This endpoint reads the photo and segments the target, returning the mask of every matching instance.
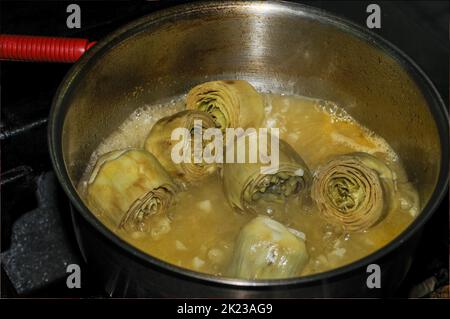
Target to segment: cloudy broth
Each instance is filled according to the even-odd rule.
[[[235,212],[228,204],[223,191],[221,179],[217,173],[177,194],[174,205],[168,210],[171,220],[170,231],[156,235],[141,233],[128,233],[108,223],[108,219],[96,212],[97,217],[119,236],[141,250],[153,256],[178,266],[215,275],[225,275],[233,250],[236,238],[241,228],[255,216]],[[369,153],[384,160],[399,178],[406,175],[396,154],[384,139],[360,125],[342,109],[331,102],[298,96],[289,96],[273,94],[264,94],[265,104],[265,127],[280,128],[280,137],[291,145],[305,161],[312,171],[334,156],[358,151]],[[300,204],[297,200],[288,200],[283,209],[284,221],[285,225],[304,233],[310,260],[300,275],[320,272],[339,267],[361,258],[381,248],[402,232],[412,222],[418,210],[392,209],[381,222],[362,233],[346,233],[328,224],[321,218],[318,209],[310,202]],[[110,136],[104,141],[92,155],[91,160],[79,185],[79,189],[83,194],[90,171],[99,156],[109,151],[132,147],[141,148],[152,126],[158,119],[184,109],[184,97],[162,105],[144,106],[136,111]]]

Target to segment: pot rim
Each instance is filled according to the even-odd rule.
[[[323,10],[297,3],[273,1],[247,1],[207,1],[195,2],[176,6],[154,12],[125,25],[114,31],[101,40],[86,53],[72,67],[64,78],[55,94],[50,111],[48,130],[49,150],[53,166],[58,179],[71,203],[87,222],[97,230],[107,239],[136,259],[150,267],[156,267],[160,271],[166,271],[185,279],[194,279],[201,282],[218,284],[231,287],[252,288],[276,287],[290,285],[305,285],[316,282],[329,281],[358,270],[389,254],[411,238],[416,231],[422,227],[436,210],[448,189],[448,167],[444,164],[449,162],[448,121],[448,114],[444,103],[437,90],[431,81],[415,62],[391,43],[372,32],[352,22],[329,13]],[[344,266],[328,271],[295,278],[264,280],[247,280],[224,277],[219,277],[182,268],[169,263],[152,256],[136,248],[116,235],[98,220],[84,204],[70,180],[65,164],[62,149],[62,130],[67,110],[64,106],[65,98],[71,90],[73,84],[90,64],[111,48],[111,44],[132,34],[137,34],[153,23],[162,22],[166,19],[201,10],[227,9],[228,8],[246,6],[252,9],[259,9],[281,11],[287,10],[291,13],[331,25],[364,40],[377,47],[393,58],[407,71],[421,91],[428,103],[429,109],[432,114],[439,133],[441,148],[441,158],[439,174],[434,190],[427,204],[411,224],[401,233],[387,245],[371,254]]]

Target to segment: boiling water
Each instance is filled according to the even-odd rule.
[[[198,271],[218,275],[224,275],[231,257],[236,238],[240,230],[254,216],[236,213],[228,204],[223,192],[221,181],[218,175],[212,175],[198,185],[194,185],[177,195],[175,204],[170,210],[171,221],[170,228],[158,233],[147,234],[141,233],[129,234],[108,223],[108,219],[98,213],[98,218],[121,237],[136,247],[151,255],[176,265]],[[265,94],[265,127],[276,127],[280,129],[280,137],[286,141],[299,153],[312,171],[318,166],[336,155],[359,151],[370,153],[384,160],[400,178],[405,177],[405,173],[397,156],[385,140],[360,125],[343,110],[331,102],[296,96]],[[304,233],[310,258],[309,263],[299,276],[329,270],[346,264],[361,258],[384,246],[402,232],[411,222],[417,213],[417,207],[407,210],[400,209],[389,212],[383,221],[363,233],[346,234],[323,221],[314,205],[298,206],[297,202],[289,201],[284,207],[287,225]],[[145,106],[137,110],[110,136],[103,142],[93,154],[78,189],[83,193],[91,170],[99,156],[109,151],[133,147],[141,148],[153,124],[159,119],[184,109],[184,97],[173,102],[162,105]]]

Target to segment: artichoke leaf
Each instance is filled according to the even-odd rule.
[[[280,139],[278,144],[279,150],[278,167],[271,168],[267,168],[268,164],[258,159],[256,162],[252,163],[246,158],[244,163],[224,163],[222,171],[222,177],[226,197],[231,206],[241,212],[263,213],[270,203],[277,203],[283,206],[287,198],[298,197],[302,198],[308,195],[312,177],[308,167],[298,153],[287,143]],[[246,156],[249,154],[250,139],[249,135],[244,135],[237,138],[234,142],[237,146],[239,139],[245,139]],[[271,139],[269,136],[267,139],[260,139],[258,136],[258,150],[265,149],[271,152],[271,145],[261,146]]]
[[[196,86],[189,91],[186,99],[187,109],[192,109],[207,112],[211,115],[217,128],[220,128],[224,133],[226,128],[258,128],[262,124],[264,117],[264,101],[261,95],[247,81],[241,80],[229,80],[227,81],[213,81],[204,83]]]
[[[393,208],[396,202],[397,182],[394,172],[381,160],[370,154],[358,152],[336,157],[318,169],[315,173],[311,190],[311,194],[325,220],[333,224],[342,226],[346,231],[353,232],[364,231],[381,221],[389,209]]]
[[[128,231],[149,232],[151,228],[151,217],[158,215],[167,214],[168,209],[177,190],[176,186],[170,176],[152,154],[143,150],[130,149],[128,150],[114,151],[101,156],[97,162],[87,186],[87,203],[95,212],[104,216],[112,226]]]
[[[206,163],[203,158],[197,163],[194,158],[196,153],[202,155],[206,143],[202,141],[199,150],[194,149],[194,139],[193,135],[196,130],[202,130],[215,127],[214,121],[208,113],[194,110],[185,110],[163,118],[156,122],[152,128],[144,144],[145,149],[155,155],[163,166],[175,179],[187,182],[192,182],[197,181],[207,176],[216,171],[216,163]],[[191,132],[191,138],[181,142],[186,143],[191,143],[187,145],[185,149],[190,149],[190,161],[183,161],[180,163],[175,163],[171,153],[174,145],[180,141],[171,139],[172,132],[179,128],[183,128]],[[195,122],[201,123],[201,127],[196,127]]]
[[[256,217],[243,227],[239,233],[229,269],[229,275],[235,277],[246,279],[278,279],[292,277],[299,275],[304,267],[307,263],[309,258],[304,240],[282,224],[266,216],[259,216]]]

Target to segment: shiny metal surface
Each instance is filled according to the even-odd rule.
[[[341,19],[328,15],[321,11],[298,5],[285,3],[244,1],[195,3],[159,12],[138,20],[113,33],[90,50],[71,70],[56,95],[51,115],[49,136],[52,158],[60,180],[75,206],[84,218],[110,240],[143,262],[181,275],[208,283],[245,286],[305,284],[343,274],[383,256],[408,239],[429,217],[447,185],[448,171],[448,118],[442,102],[432,85],[410,60],[380,38]],[[386,139],[400,156],[410,177],[417,185],[425,209],[413,225],[395,242],[378,252],[356,263],[327,273],[291,280],[256,282],[222,279],[181,269],[141,253],[115,236],[97,221],[82,202],[74,188],[93,150],[109,134],[135,109],[145,104],[157,103],[185,93],[196,84],[210,79],[247,79],[261,90],[303,95],[332,100],[342,106],[356,119]]]

